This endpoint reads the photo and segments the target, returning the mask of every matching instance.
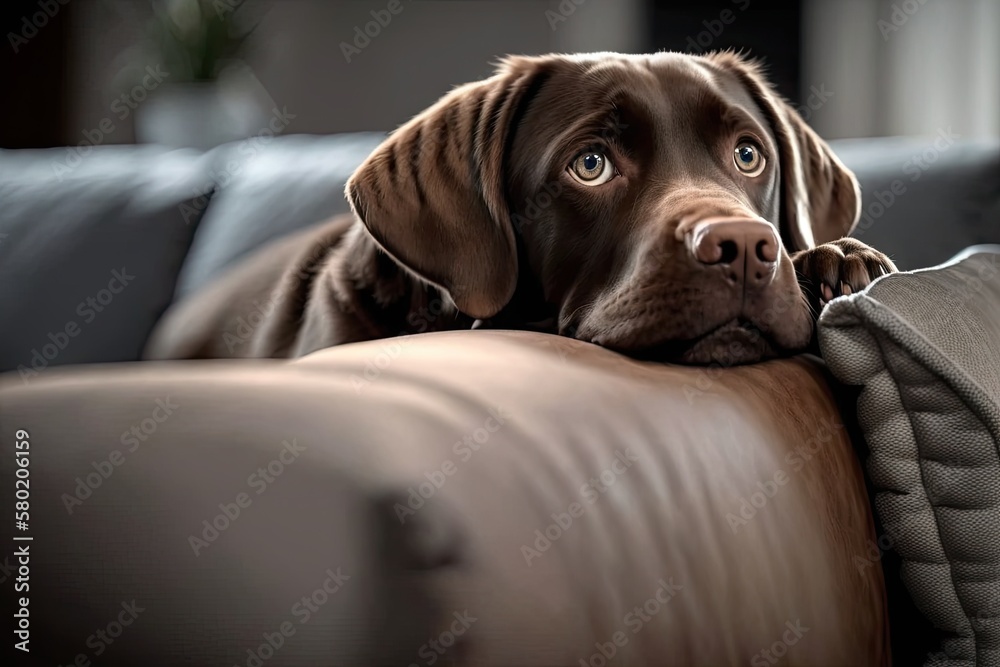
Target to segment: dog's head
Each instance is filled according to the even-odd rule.
[[[797,282],[789,254],[847,235],[857,218],[860,203],[856,180],[792,108],[775,94],[754,64],[728,51],[702,57],[668,53],[645,56],[602,54],[508,58],[492,78],[458,88],[393,133],[351,177],[346,191],[356,214],[379,245],[409,271],[447,291],[460,311],[477,318],[490,319],[510,304],[521,272],[531,272],[545,300],[556,308],[559,332],[623,351],[688,362],[748,362],[807,346],[814,320]]]

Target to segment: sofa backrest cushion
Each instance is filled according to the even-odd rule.
[[[942,263],[963,249],[973,245],[1000,242],[1000,141],[963,139],[943,128],[937,135],[928,137],[895,137],[831,141],[836,153],[857,176],[862,187],[862,215],[851,236],[889,255],[901,270],[921,269]]]
[[[176,295],[180,298],[197,290],[234,262],[268,241],[349,211],[344,192],[346,181],[357,167],[386,136],[381,133],[358,133],[322,137],[301,135],[274,138],[265,143],[259,138],[222,146],[211,152],[213,178],[216,188],[180,277]]]
[[[74,149],[0,152],[0,371],[19,369],[27,382],[52,365],[92,362],[138,360],[148,334],[171,301],[176,280],[206,202],[200,195],[207,181],[207,157],[195,151],[177,151],[159,147],[90,147],[85,155]]]

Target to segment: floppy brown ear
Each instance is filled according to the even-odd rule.
[[[518,273],[516,243],[505,196],[504,178],[509,138],[525,108],[542,83],[544,63],[541,59],[511,58],[502,62],[497,74],[486,80],[459,87],[395,131],[358,169],[347,182],[346,193],[352,207],[372,237],[393,258],[422,279],[446,289],[459,310],[472,317],[485,319],[494,315],[510,300],[516,286]]]
[[[853,173],[845,167],[828,146],[805,122],[794,108],[781,98],[767,81],[758,64],[730,51],[708,55],[710,61],[735,74],[750,92],[768,118],[777,141],[780,155],[781,191],[781,237],[789,251],[803,250],[847,236],[859,219],[861,203],[860,187]]]

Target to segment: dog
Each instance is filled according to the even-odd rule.
[[[491,78],[456,88],[391,134],[350,177],[345,190],[353,215],[301,232],[260,249],[203,292],[171,308],[153,335],[148,358],[297,357],[332,345],[426,331],[494,327],[548,331],[591,342],[633,356],[687,364],[742,364],[807,350],[813,342],[817,315],[830,299],[863,289],[876,277],[897,270],[887,256],[848,236],[860,213],[860,189],[855,177],[767,82],[759,64],[729,50],[701,56],[664,52],[651,55],[592,54],[506,57]],[[255,310],[258,322],[238,333],[237,321]]]

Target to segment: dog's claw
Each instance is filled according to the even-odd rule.
[[[846,238],[803,251],[792,257],[801,284],[810,294],[814,305],[818,305],[817,314],[836,297],[843,295],[852,295],[864,289],[876,278],[896,271],[896,267],[887,256],[854,239]]]

